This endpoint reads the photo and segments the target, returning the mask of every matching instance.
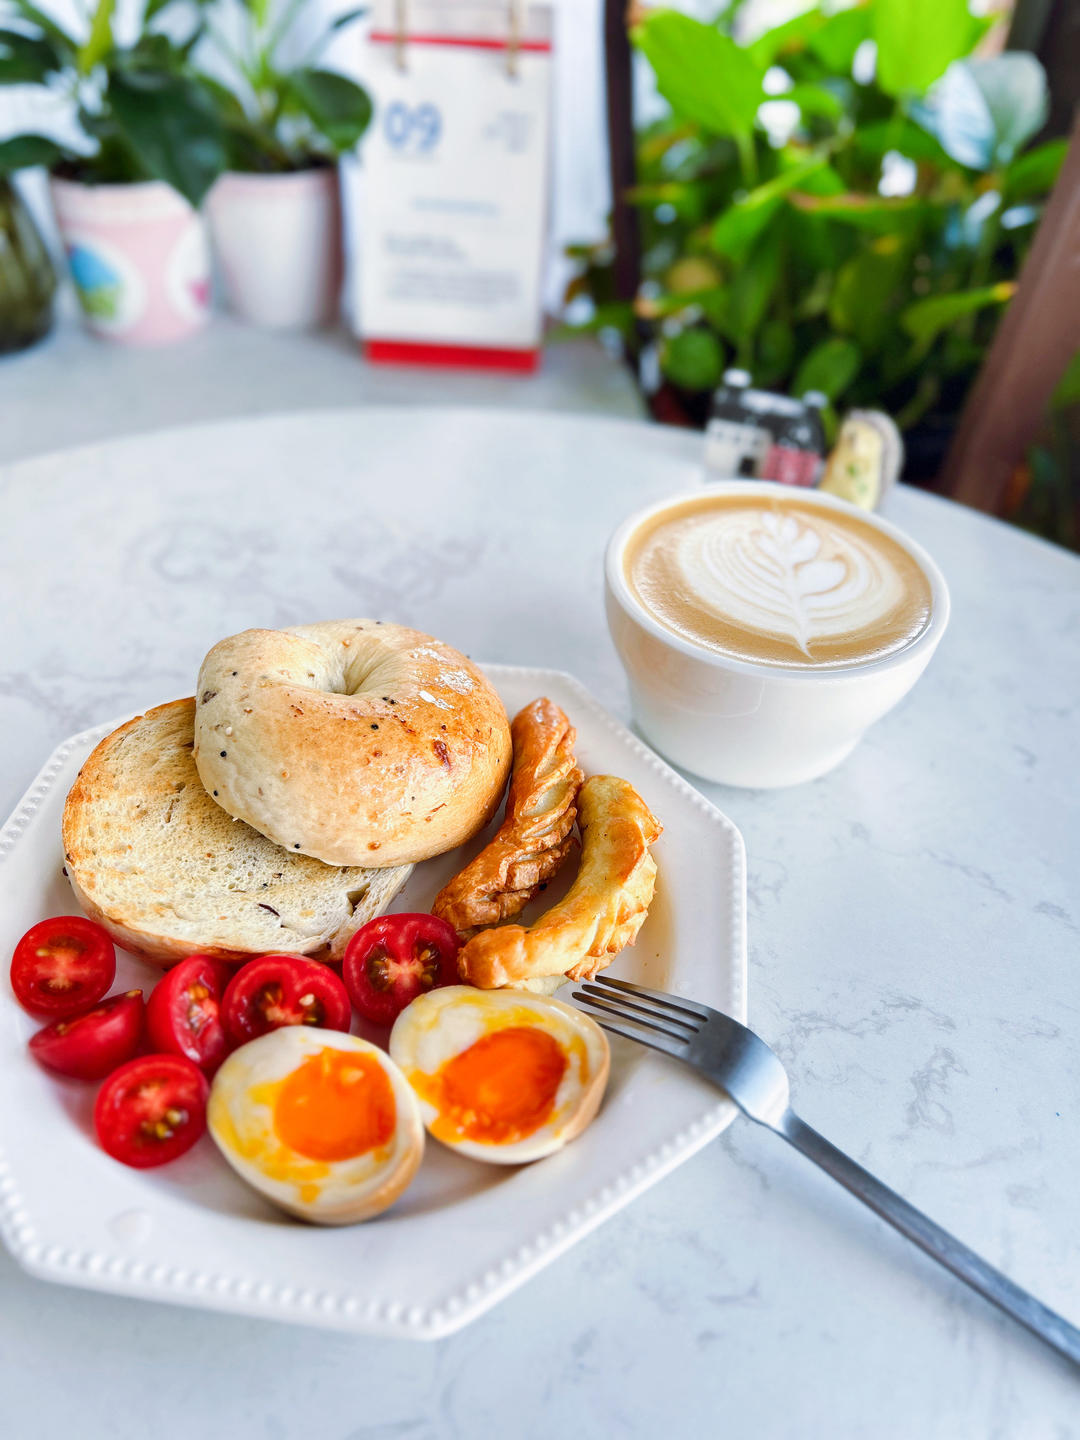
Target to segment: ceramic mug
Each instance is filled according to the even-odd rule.
[[[633,711],[642,734],[670,761],[706,779],[737,786],[769,788],[799,784],[827,773],[847,757],[868,728],[904,697],[925,669],[947,626],[950,605],[947,587],[940,570],[923,548],[879,516],[858,512],[862,522],[895,541],[918,564],[930,586],[930,620],[916,637],[894,654],[837,668],[770,664],[732,658],[693,642],[663,625],[635,598],[623,567],[627,545],[640,527],[665,511],[712,494],[792,497],[791,487],[758,481],[731,481],[672,498],[631,515],[611,536],[605,559],[606,609],[610,632],[628,677]],[[799,490],[799,501],[852,515],[852,506],[823,492]]]
[[[203,219],[184,197],[163,182],[89,185],[52,177],[50,187],[57,224],[88,329],[99,336],[126,344],[155,345],[181,340],[201,329],[209,315],[211,295],[209,247]]]

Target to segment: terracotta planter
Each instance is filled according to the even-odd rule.
[[[68,257],[69,267],[88,327],[98,336],[126,344],[157,345],[184,339],[205,325],[210,305],[209,247],[202,217],[184,198],[162,181],[124,185],[94,185],[53,177],[49,183],[58,227]]]
[[[241,317],[258,326],[275,329],[302,329],[330,323],[337,319],[343,272],[341,210],[338,171],[331,166],[275,175],[229,173],[221,177],[211,192],[207,204],[212,238],[228,304]]]

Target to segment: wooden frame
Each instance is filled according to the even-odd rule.
[[[968,398],[940,478],[942,492],[960,501],[991,513],[999,509],[1012,474],[1024,458],[1048,412],[1050,396],[1080,344],[1080,119],[1078,115],[1065,161],[1019,278],[1018,289],[1004,316]]]

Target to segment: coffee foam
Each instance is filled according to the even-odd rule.
[[[928,626],[931,612],[931,584],[914,558],[897,542],[858,517],[796,496],[713,495],[681,503],[647,520],[631,536],[624,553],[624,575],[638,603],[666,628],[699,646],[733,658],[775,665],[834,669],[882,658],[910,645]]]

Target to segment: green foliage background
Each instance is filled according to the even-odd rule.
[[[168,12],[175,0],[145,0],[138,37],[130,44],[118,44],[114,31],[116,0],[98,0],[87,11],[82,35],[71,34],[31,0],[0,0],[0,84],[44,84],[73,103],[84,142],[77,147],[61,145],[41,134],[18,135],[0,144],[0,177],[31,165],[59,169],[88,183],[129,183],[164,180],[196,206],[225,169],[282,171],[333,160],[356,144],[371,118],[370,101],[362,86],[314,63],[328,36],[363,13],[355,9],[339,17],[297,65],[282,64],[279,49],[307,0],[285,0],[279,9],[266,0],[195,0],[195,14],[183,39],[177,39]],[[226,43],[216,30],[215,20],[225,4],[240,12],[242,39],[238,47]],[[200,57],[215,45],[232,71],[234,85],[226,86],[201,69]]]
[[[657,339],[661,373],[684,392],[714,389],[727,362],[749,369],[758,384],[799,394],[817,388],[835,402],[882,407],[907,430],[929,413],[956,414],[1005,304],[1064,155],[1064,141],[1026,148],[1046,119],[1046,78],[1034,57],[1013,52],[982,60],[972,56],[989,23],[970,14],[966,0],[870,0],[843,11],[816,7],[744,45],[736,42],[738,3],[711,26],[674,11],[653,11],[633,32],[634,43],[651,66],[670,111],[637,135],[638,185],[629,198],[639,208],[643,237],[643,283],[634,304],[615,303],[611,245],[574,247],[580,268],[567,296],[592,300],[584,329],[617,329],[634,346],[646,335]],[[772,121],[777,101],[787,102],[788,133],[778,143]],[[899,169],[907,174],[907,187],[881,183]]]

